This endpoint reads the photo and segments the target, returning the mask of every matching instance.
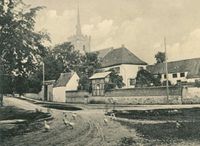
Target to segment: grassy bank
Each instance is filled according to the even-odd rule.
[[[11,120],[20,119],[25,120],[25,122],[17,124],[0,124],[0,140],[3,145],[4,140],[8,140],[14,136],[24,134],[38,129],[42,127],[43,125],[43,123],[37,122],[37,120],[49,117],[50,115],[46,113],[38,112],[28,111],[14,107],[8,106],[4,107],[0,107],[0,121],[5,120]]]
[[[159,145],[174,145],[178,144],[185,145],[192,143],[195,145],[199,145],[200,141],[200,108],[193,108],[189,109],[164,109],[148,110],[140,111],[142,110],[119,111],[115,111],[117,117],[139,120],[141,122],[120,121],[122,125],[126,126],[130,129],[135,129],[138,134],[139,135],[144,139],[146,144]],[[158,121],[156,122],[151,122],[153,121]]]

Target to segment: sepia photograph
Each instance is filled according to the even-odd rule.
[[[200,140],[200,9],[200,0],[194,0],[62,0],[0,0],[0,146],[200,146]]]

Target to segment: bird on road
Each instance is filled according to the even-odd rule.
[[[73,120],[76,120],[77,115],[78,114],[74,113],[72,115]]]
[[[111,113],[111,115],[110,115],[112,120],[116,120],[116,118],[115,113]]]
[[[48,125],[46,119],[44,122],[44,127],[46,132],[50,130],[50,125]]]
[[[71,128],[72,130],[74,128],[75,124],[75,123],[69,121],[65,118],[63,118],[63,122],[65,126],[66,124],[66,126]]]
[[[108,125],[108,120],[105,116],[104,118],[104,124],[107,125]]]

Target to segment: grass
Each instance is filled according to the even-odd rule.
[[[25,133],[34,131],[42,127],[42,123],[35,122],[40,119],[49,117],[50,115],[46,113],[38,112],[27,111],[25,110],[10,106],[6,106],[8,107],[0,107],[0,120],[7,120],[22,119],[27,121],[25,123],[15,124],[1,124],[0,127],[0,140],[3,145],[3,143],[4,141],[8,140],[14,136],[19,135],[25,134]]]
[[[114,111],[117,117],[124,118],[133,119],[150,120],[185,120],[183,119],[190,120],[200,120],[200,116],[197,115],[200,115],[200,108],[191,108],[189,109],[163,109],[145,110],[136,110],[118,111]]]
[[[120,122],[121,124],[126,126],[130,128],[136,129],[136,131],[143,139],[147,139],[149,144],[150,143],[156,145],[169,144],[169,145],[182,142],[195,141],[199,141],[200,137],[200,108],[193,108],[189,109],[160,109],[143,111],[135,110],[137,111],[130,110],[132,111],[115,111],[117,117],[133,119],[135,119],[143,121],[152,120],[156,121],[157,120],[159,122],[153,123],[138,123],[123,121]],[[178,121],[179,122],[181,126],[177,128],[176,121]],[[160,122],[158,120],[164,121],[165,122]]]
[[[134,137],[124,137],[122,138],[121,138],[118,144],[118,146],[127,146],[136,145],[136,141],[132,138]]]

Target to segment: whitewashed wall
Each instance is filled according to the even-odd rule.
[[[70,80],[68,82],[65,87],[54,87],[53,90],[53,101],[60,102],[66,102],[65,96],[65,92],[68,91],[76,91],[78,87],[79,78],[77,74],[75,73],[74,73]]]
[[[132,85],[131,87],[130,83],[130,79],[132,79],[136,78],[137,73],[140,67],[143,67],[145,70],[146,66],[144,65],[137,65],[125,64],[121,64],[123,65],[118,65],[110,67],[104,68],[102,69],[106,71],[108,70],[116,67],[120,67],[120,71],[119,75],[120,75],[123,77],[123,81],[125,84],[124,88],[130,88],[135,86]]]

